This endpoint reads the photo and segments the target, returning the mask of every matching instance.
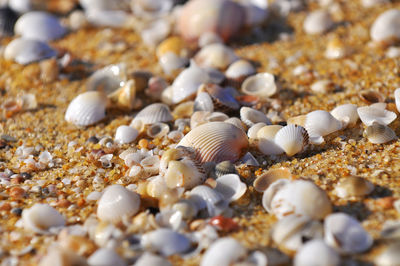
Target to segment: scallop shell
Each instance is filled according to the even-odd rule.
[[[396,133],[389,127],[385,125],[382,125],[376,122],[375,122],[370,126],[369,126],[365,129],[364,134],[372,144],[383,144],[391,141],[397,139]]]
[[[107,100],[104,94],[100,92],[96,91],[89,91],[81,94],[74,98],[69,105],[65,114],[65,120],[78,126],[87,126],[92,125],[96,123],[105,118],[106,115],[105,112]]]
[[[382,13],[378,17],[374,22],[371,27],[370,34],[373,41],[379,42],[390,43],[396,41],[400,39],[400,10],[396,9],[389,9]]]
[[[193,148],[196,154],[196,160],[203,162],[216,162],[216,163],[228,160],[234,162],[238,160],[244,153],[244,152],[248,147],[248,140],[244,131],[231,124],[220,122],[209,122],[192,129],[180,142],[177,146],[183,146]]]
[[[394,121],[397,117],[397,115],[393,112],[386,110],[385,111],[386,104],[382,103],[377,103],[379,104],[374,104],[369,106],[361,107],[357,108],[357,112],[362,122],[367,126],[371,126],[375,122],[376,122],[382,125],[387,125]]]
[[[250,127],[258,123],[264,123],[268,125],[272,124],[271,123],[271,122],[268,118],[264,113],[260,111],[249,107],[243,106],[240,110],[240,117],[243,122],[248,126]]]
[[[168,125],[164,123],[153,123],[155,124],[151,124],[147,130],[147,135],[152,138],[161,138],[168,134],[170,129]]]
[[[397,88],[394,93],[395,101],[397,110],[400,112],[400,88]]]
[[[275,136],[283,127],[279,125],[267,125],[258,130],[257,135],[257,146],[259,150],[260,151],[265,155],[276,155],[284,153],[284,151],[275,141]]]
[[[14,34],[14,26],[18,18],[18,14],[8,7],[1,7],[0,10],[0,37],[11,36]]]
[[[340,253],[349,254],[361,253],[367,250],[372,246],[373,242],[372,238],[356,219],[344,213],[335,213],[328,215],[325,219],[324,223],[325,237],[325,242],[332,247],[338,250]]]
[[[274,182],[280,179],[289,179],[293,176],[288,168],[281,167],[283,168],[271,169],[256,178],[253,183],[254,189],[259,192],[263,192]]]
[[[242,82],[246,77],[256,74],[256,70],[253,65],[249,62],[245,60],[237,60],[230,65],[226,71],[225,74],[227,78],[231,79]]]
[[[50,47],[50,46],[43,42],[36,40],[27,39],[23,38],[18,38],[10,42],[6,47],[4,51],[4,58],[8,60],[13,60],[18,63],[23,65],[32,63],[33,62],[40,61],[47,58],[54,57],[57,55],[57,52]]]
[[[140,205],[140,198],[138,194],[129,190],[124,187],[120,185],[112,185],[107,187],[98,202],[97,215],[100,220],[114,223],[118,223],[125,216],[130,217],[137,213],[139,209]]]
[[[210,84],[202,86],[199,89],[200,92],[205,92],[209,94],[214,106],[214,108],[213,109],[226,112],[233,111],[239,109],[239,104],[234,97],[229,89],[223,88],[217,85],[213,84]]]
[[[160,103],[155,103],[146,107],[139,112],[131,122],[131,126],[133,126],[137,121],[141,121],[145,125],[158,123],[159,122],[168,122],[173,120],[173,117],[169,108],[167,105]]]
[[[23,14],[17,21],[14,28],[15,33],[20,35],[24,38],[42,41],[46,42],[60,38],[67,33],[66,29],[60,24],[58,19],[54,16],[48,13],[39,11],[34,11]]]
[[[246,249],[236,240],[230,237],[223,237],[225,238],[220,238],[213,243],[208,249],[203,256],[200,265],[202,266],[233,265],[241,259],[245,258],[247,253]]]
[[[103,265],[124,266],[128,265],[127,264],[114,250],[106,248],[101,248],[97,250],[88,258],[87,263],[89,264],[88,265],[92,266]]]
[[[365,196],[369,194],[374,190],[374,186],[371,182],[364,178],[356,176],[352,176],[342,180],[336,185],[335,190],[336,195],[341,198],[356,197],[360,197]]]
[[[291,124],[281,128],[276,134],[274,140],[275,142],[288,156],[292,156],[300,152],[302,152],[309,142],[309,137],[307,131],[303,127],[296,125]]]
[[[196,205],[199,210],[205,209],[209,217],[213,217],[220,214],[228,207],[228,203],[220,193],[213,189],[209,187],[204,185],[199,185],[201,186],[197,186],[190,191],[190,197],[189,199],[193,201]]]
[[[354,126],[357,122],[359,118],[357,111],[357,106],[353,104],[344,104],[336,107],[330,112],[335,118],[343,123],[343,125],[352,126]]]
[[[117,128],[115,136],[115,141],[121,144],[125,144],[133,142],[137,137],[139,133],[136,129],[125,125],[122,125]]]
[[[220,194],[224,196],[225,200],[229,202],[237,200],[244,195],[247,189],[247,185],[241,181],[238,175],[236,174],[228,174],[221,176],[216,179],[217,184],[215,188],[215,190],[219,192]]]
[[[318,239],[315,239],[308,242],[303,246],[300,249],[297,253],[294,259],[294,266],[304,266],[315,265],[336,266],[340,266],[340,257],[335,250],[331,248],[322,240]],[[318,256],[315,255],[318,254]]]
[[[335,117],[328,112],[321,110],[317,110],[307,114],[305,124],[304,126],[308,133],[310,141],[310,143],[316,144],[320,144],[324,141],[323,136],[325,136],[332,133],[342,129],[343,127],[343,123],[335,118]]]
[[[323,10],[318,10],[308,14],[308,15],[304,21],[303,26],[304,31],[308,34],[321,34],[329,30],[333,27],[334,23],[330,15],[327,11]]]
[[[28,209],[25,209],[22,214],[22,219],[24,228],[32,231],[39,234],[50,234],[52,228],[63,227],[65,224],[65,220],[63,216],[56,210],[50,206],[46,204],[37,203]]]
[[[264,72],[265,73],[259,73],[255,75],[249,77],[245,79],[241,87],[242,92],[248,95],[259,96],[257,97],[264,98],[268,98],[274,95],[277,91],[277,85],[276,85],[274,76],[272,74]]]
[[[230,64],[239,59],[231,48],[223,44],[219,43],[212,43],[214,44],[207,45],[200,49],[200,51],[195,55],[194,59],[199,66],[204,67],[210,67],[223,70],[227,68]]]
[[[160,228],[154,231],[144,234],[141,239],[141,245],[147,250],[157,252],[164,256],[170,256],[176,254],[182,253],[186,251],[190,248],[191,244],[189,239],[184,235],[169,229]]]

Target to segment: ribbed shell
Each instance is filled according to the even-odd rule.
[[[47,43],[36,40],[22,38],[18,38],[10,42],[6,47],[4,53],[4,58],[9,60],[13,60],[20,64],[28,64],[48,58],[56,56],[57,52],[53,50]]]
[[[374,122],[371,126],[369,126],[365,129],[364,134],[372,144],[382,144],[386,143],[395,139],[397,139],[396,133],[389,127],[385,125],[382,125],[378,123]]]
[[[210,122],[199,126],[190,131],[180,142],[177,146],[184,146],[193,148],[196,153],[196,160],[203,162],[215,162],[217,163],[228,160],[235,163],[245,152],[248,147],[248,140],[244,131],[231,124],[222,122]]]
[[[276,134],[274,139],[275,143],[283,149],[288,156],[292,156],[302,151],[308,145],[309,141],[309,137],[307,131],[303,127],[296,125],[290,124],[280,129]]]
[[[365,125],[370,126],[375,122],[376,122],[383,125],[387,125],[394,121],[397,117],[397,115],[393,112],[386,110],[385,111],[386,104],[384,103],[379,103],[363,107],[359,107],[357,110],[359,116],[361,120]]]
[[[155,103],[146,107],[139,112],[132,121],[131,124],[132,125],[138,120],[139,120],[144,124],[154,124],[160,122],[168,122],[173,120],[173,117],[169,108],[167,105],[160,103]]]
[[[7,7],[2,7],[4,8],[0,8],[0,37],[7,36],[12,36],[14,32],[14,26],[18,18],[18,15],[11,9]]]
[[[236,174],[237,172],[235,166],[232,162],[228,161],[224,161],[219,163],[215,166],[215,173],[217,177],[218,177],[229,174]]]

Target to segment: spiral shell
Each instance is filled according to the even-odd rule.
[[[168,122],[173,120],[173,117],[169,108],[167,105],[160,103],[155,103],[146,107],[139,112],[131,122],[131,126],[133,126],[137,121],[141,121],[144,125],[150,124],[154,124],[160,122]]]

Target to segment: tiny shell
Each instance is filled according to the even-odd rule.
[[[382,13],[378,17],[374,22],[371,27],[370,33],[372,41],[388,43],[394,42],[400,39],[400,10],[396,9],[389,9]]]
[[[81,94],[74,98],[69,105],[65,114],[65,120],[78,126],[89,126],[94,124],[105,118],[106,115],[105,112],[107,100],[104,94],[98,91],[89,91]]]
[[[149,252],[145,252],[145,253],[141,255],[139,259],[135,262],[134,266],[147,266],[151,265],[156,266],[172,266],[172,264],[166,259],[162,257]]]
[[[391,141],[397,139],[396,133],[389,127],[385,125],[382,125],[376,122],[375,122],[370,126],[369,126],[365,129],[364,134],[372,144],[383,144]]]
[[[169,229],[165,229],[161,228],[151,232],[144,234],[141,239],[141,245],[147,249],[151,251],[158,252],[164,256],[170,256],[176,254],[182,253],[186,251],[190,248],[191,244],[189,239],[184,235],[173,231]]]
[[[324,223],[325,235],[325,242],[336,249],[340,252],[346,254],[350,254],[361,253],[367,250],[372,246],[373,242],[372,238],[365,230],[357,220],[350,216],[344,213],[335,213],[328,215],[325,219]]]
[[[57,227],[61,227],[65,225],[65,220],[63,216],[56,210],[49,205],[37,203],[28,209],[25,209],[22,214],[22,219],[24,228],[35,232],[41,234],[51,234],[51,229]]]
[[[131,126],[133,126],[137,121],[141,121],[144,125],[150,124],[154,124],[160,122],[168,122],[173,120],[173,117],[169,108],[167,105],[160,103],[155,103],[146,107],[139,112],[131,122]]]
[[[300,152],[302,152],[309,142],[309,137],[307,131],[303,127],[296,125],[291,124],[281,128],[276,134],[274,140],[275,142],[288,156],[292,156]]]
[[[274,76],[272,74],[264,72],[265,73],[259,73],[255,75],[249,77],[245,79],[241,87],[242,92],[248,95],[258,96],[261,98],[267,98],[273,96],[277,91],[277,85],[276,85]]]
[[[333,27],[334,24],[330,15],[327,11],[323,10],[318,10],[313,12],[309,13],[304,21],[303,26],[304,31],[308,34],[320,34],[324,33]]]
[[[127,265],[125,261],[114,251],[111,249],[105,248],[101,248],[97,250],[88,258],[87,262],[89,266],[97,266],[108,265],[119,266],[123,266]]]
[[[397,110],[400,112],[400,88],[397,88],[394,93],[395,101]]]
[[[397,117],[397,115],[393,112],[386,110],[385,111],[386,104],[382,103],[373,104],[373,105],[362,107],[357,108],[357,112],[362,122],[367,126],[371,126],[375,122],[376,122],[383,125],[387,125],[394,121]]]
[[[306,117],[306,121],[304,126],[308,133],[310,139],[310,143],[320,144],[324,141],[323,136],[330,134],[343,128],[343,123],[335,118],[335,117],[326,111],[319,110],[308,113]]]
[[[218,43],[214,43],[209,45],[205,46],[195,55],[194,59],[199,66],[204,67],[210,67],[223,70],[227,68],[231,64],[238,59],[233,50],[229,47],[223,44]]]
[[[137,213],[139,209],[140,205],[140,198],[138,194],[129,190],[124,187],[120,185],[112,185],[106,188],[98,203],[97,215],[100,220],[107,221],[115,223],[119,222],[124,216],[130,217]]]
[[[177,146],[183,146],[193,148],[196,154],[196,160],[203,162],[220,162],[228,160],[233,162],[239,159],[244,153],[244,152],[248,147],[248,140],[244,131],[231,124],[222,122],[209,122],[192,129],[180,142]]]
[[[237,200],[242,196],[243,196],[247,189],[247,188],[246,184],[242,182],[237,174],[228,174],[221,176],[216,179],[217,183],[217,185],[214,189],[223,195],[225,199],[229,202]]]
[[[263,192],[274,182],[280,179],[289,179],[293,176],[288,168],[285,168],[281,167],[283,168],[271,169],[256,178],[253,183],[254,189],[259,192]]]
[[[6,47],[4,51],[4,58],[8,60],[13,60],[20,64],[24,64],[23,65],[49,58],[57,56],[57,51],[53,50],[47,43],[36,40],[21,38],[17,38],[10,42]]]
[[[324,241],[319,239],[315,239],[306,243],[297,253],[294,259],[294,266],[307,266],[314,265],[335,266],[340,266],[340,258],[336,251],[328,246]]]
[[[264,113],[260,111],[249,107],[243,106],[240,110],[240,117],[241,119],[246,125],[250,127],[258,123],[264,123],[268,125],[272,124],[271,123],[271,122],[268,118]]]
[[[151,124],[147,130],[147,135],[152,138],[161,138],[168,134],[169,132],[169,127],[167,124],[163,123],[153,123],[155,124]]]
[[[342,198],[353,197],[360,197],[365,196],[371,193],[374,189],[374,185],[366,179],[361,177],[355,176],[351,176],[341,181],[336,185],[335,190],[336,193],[338,197]]]
[[[115,141],[121,143],[121,144],[125,144],[133,142],[137,137],[139,133],[136,129],[129,126],[121,125],[123,126],[118,127],[116,131],[115,137]]]
[[[383,94],[375,90],[364,90],[359,93],[359,96],[361,99],[362,100],[368,104],[372,104],[380,102],[385,102],[385,98]]]
[[[342,122],[343,124],[349,126],[355,126],[359,118],[357,111],[357,106],[353,104],[344,104],[334,108],[330,113],[338,120]]]
[[[247,77],[255,74],[256,70],[253,65],[249,62],[245,60],[238,60],[230,65],[226,71],[225,74],[227,78],[235,80],[240,82],[242,81]]]
[[[232,265],[236,262],[245,257],[247,253],[246,249],[236,240],[230,237],[225,237],[219,239],[212,244],[204,254],[200,264],[202,266],[227,266]]]
[[[311,90],[316,93],[318,93],[325,94],[330,92],[334,88],[333,84],[334,85],[332,81],[328,80],[321,80],[314,82],[311,86]]]

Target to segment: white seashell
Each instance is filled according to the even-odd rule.
[[[300,152],[302,152],[309,142],[309,137],[307,131],[303,127],[296,125],[290,124],[284,127],[283,127],[277,132],[275,136],[274,141],[288,156],[292,156]]]
[[[166,259],[162,257],[149,252],[144,252],[140,257],[135,263],[134,266],[150,266],[148,265],[157,266],[172,266],[172,264]]]
[[[236,60],[238,61],[232,63],[228,68],[225,73],[226,77],[231,79],[240,80],[241,80],[256,73],[256,70],[253,65],[249,62],[245,60]]]
[[[158,123],[159,122],[168,122],[173,120],[173,117],[169,108],[167,105],[160,103],[155,103],[146,107],[139,112],[131,122],[131,126],[133,126],[136,122],[140,121],[145,125]]]
[[[399,242],[395,242],[395,243],[390,244],[386,247],[384,249],[374,260],[375,264],[378,266],[390,266],[398,264],[400,260],[400,246]]]
[[[354,126],[357,122],[359,118],[357,111],[357,106],[353,104],[344,104],[334,108],[330,113],[338,120],[342,122],[344,126],[345,125],[350,126]]]
[[[387,125],[394,121],[397,117],[397,115],[393,112],[386,110],[385,109],[386,104],[381,104],[377,103],[379,104],[375,104],[368,106],[361,107],[357,108],[357,112],[359,116],[361,121],[367,126],[371,126],[374,122],[376,122],[383,125]]]
[[[130,15],[126,12],[121,10],[110,10],[92,9],[89,9],[85,10],[86,20],[92,24],[92,25],[108,27],[122,27],[127,23],[129,16]]]
[[[164,73],[168,75],[174,74],[173,73],[173,72],[179,69],[184,67],[188,62],[188,58],[181,57],[172,52],[168,52],[164,54],[159,58],[159,63],[162,68]]]
[[[259,192],[263,192],[274,182],[280,179],[290,179],[292,176],[291,172],[286,168],[282,167],[282,168],[273,169],[269,169],[266,173],[264,173],[256,178],[253,183],[253,186],[255,190]]]
[[[340,181],[336,186],[334,192],[335,190],[336,195],[341,198],[356,197],[360,197],[365,196],[369,194],[374,190],[374,186],[371,182],[364,178],[356,176],[352,176]]]
[[[258,130],[257,135],[257,146],[260,152],[261,151],[263,154],[268,155],[278,155],[284,153],[284,151],[275,141],[275,136],[283,127],[279,125],[267,125]]]
[[[147,130],[147,135],[152,138],[161,138],[168,134],[169,132],[169,127],[167,124],[163,123],[153,123],[155,124],[151,124]]]
[[[161,42],[167,38],[171,31],[171,26],[169,21],[165,19],[159,19],[150,23],[146,28],[142,30],[141,35],[142,38],[144,43],[153,47],[155,47]]]
[[[400,112],[400,88],[397,88],[394,93],[395,101],[397,110]]]
[[[324,33],[332,28],[334,24],[330,15],[327,11],[323,10],[318,10],[313,12],[309,13],[304,21],[303,26],[304,31],[308,34],[320,34]]]
[[[244,152],[248,147],[248,140],[244,131],[231,124],[222,122],[209,122],[193,129],[179,142],[178,146],[183,146],[193,148],[196,154],[196,160],[203,162],[216,162],[216,163],[228,160],[233,162],[239,159]]]
[[[222,213],[228,206],[229,202],[224,199],[223,195],[213,189],[209,187],[204,185],[199,185],[201,186],[197,186],[190,191],[190,197],[189,199],[195,203],[198,210],[206,209],[209,217],[213,217]]]
[[[272,74],[264,72],[265,73],[259,73],[255,75],[249,77],[245,79],[241,87],[242,92],[248,95],[251,95],[258,96],[261,98],[268,98],[274,95],[277,91],[277,85],[276,85],[274,76]]]
[[[213,112],[214,110],[214,105],[212,100],[210,96],[207,92],[202,92],[198,93],[194,102],[194,112],[198,111],[202,111]]]
[[[219,35],[213,32],[209,31],[202,33],[200,37],[199,36],[198,45],[200,47],[204,47],[211,44],[218,43],[223,43],[223,41]]]
[[[160,158],[158,155],[155,155],[144,158],[143,160],[141,160],[140,164],[144,169],[145,172],[149,175],[155,175],[159,173],[160,162]]]
[[[249,152],[247,152],[239,161],[239,162],[248,166],[259,166],[259,164],[256,158]]]
[[[255,109],[249,107],[243,106],[240,110],[240,117],[243,122],[248,126],[250,127],[257,123],[264,123],[270,126],[271,122],[266,115],[262,112]]]
[[[388,58],[396,58],[400,57],[400,47],[393,46],[389,46],[391,47],[387,48],[385,55]]]
[[[116,252],[111,249],[105,248],[101,248],[97,250],[88,258],[87,262],[89,266],[98,266],[107,265],[120,266],[124,266],[128,264],[116,253]]]
[[[42,60],[48,58],[57,56],[57,52],[54,50],[44,42],[36,40],[22,38],[18,38],[10,42],[6,47],[4,51],[4,58],[8,60],[13,60],[20,64],[24,64],[23,65]]]
[[[340,266],[340,257],[335,250],[329,247],[324,241],[319,239],[315,239],[308,242],[302,247],[300,249],[297,253],[294,259],[294,266],[305,266],[314,265],[335,266]]]
[[[309,113],[306,115],[306,119],[304,127],[307,131],[310,139],[310,143],[316,144],[320,144],[324,141],[323,136],[325,136],[332,133],[342,129],[343,123],[335,118],[335,117],[328,112],[322,110],[318,110]]]
[[[105,118],[106,115],[105,112],[107,100],[104,94],[98,91],[89,91],[81,94],[74,98],[69,105],[65,114],[65,120],[78,126],[87,126],[92,125],[96,123]]]
[[[22,220],[24,228],[39,234],[50,234],[52,229],[52,228],[63,227],[65,224],[65,220],[63,216],[56,210],[50,206],[46,204],[37,203],[28,209],[25,209],[22,214]]]
[[[229,237],[221,238],[214,242],[204,254],[200,264],[202,266],[227,266],[232,265],[241,259],[245,258],[247,251],[238,241],[233,238]]]
[[[202,67],[210,67],[218,69],[225,69],[231,64],[238,59],[233,50],[227,46],[223,44],[219,43],[214,43],[209,45],[205,46],[195,55],[194,59],[197,64]]]
[[[334,213],[329,215],[325,219],[324,223],[325,237],[325,242],[336,249],[340,252],[346,254],[352,254],[359,253],[363,252],[367,250],[372,246],[373,242],[372,238],[365,230],[357,220],[350,216],[344,213]]]
[[[170,256],[176,254],[182,253],[186,251],[190,248],[191,244],[189,239],[185,236],[170,229],[165,229],[161,228],[151,232],[144,234],[141,239],[141,245],[148,250],[155,252],[159,252],[162,256]]]
[[[16,12],[20,14],[26,13],[32,10],[33,9],[32,4],[32,0],[12,0],[14,1],[7,0],[9,8]]]
[[[257,139],[258,137],[257,135],[259,130],[268,124],[260,122],[258,123],[257,123],[250,127],[247,132],[247,135],[249,139]]]
[[[154,198],[161,198],[164,193],[169,189],[166,184],[165,180],[166,179],[162,177],[164,176],[158,175],[148,179],[148,184],[146,188],[146,191],[148,195]]]
[[[140,205],[140,198],[138,194],[129,190],[124,187],[120,185],[112,185],[106,188],[98,203],[97,215],[100,220],[105,221],[116,223],[120,221],[124,216],[128,217],[132,216],[138,212]]]
[[[173,1],[171,0],[133,0],[135,1],[131,1],[131,7],[133,12],[135,16],[142,18],[154,19],[154,18],[163,16],[164,15],[168,14],[168,13],[171,9],[173,5]]]
[[[229,123],[236,126],[237,127],[243,130],[244,131],[246,131],[246,127],[240,119],[236,117],[232,117],[228,119],[223,122],[228,123]]]
[[[301,180],[290,181],[282,179],[275,182],[268,187],[263,196],[263,205],[266,210],[276,215],[279,220],[290,214],[306,215],[314,219],[322,219],[332,211],[332,206],[325,192],[313,183],[313,182]]]
[[[115,141],[121,144],[125,144],[133,142],[137,137],[139,133],[135,128],[129,126],[123,125],[117,128],[115,136]]]
[[[224,196],[225,200],[229,202],[237,200],[242,196],[243,196],[247,189],[247,185],[241,181],[238,175],[236,174],[227,174],[222,176],[221,176],[216,179],[217,184],[215,188],[215,190],[219,192],[220,194]]]
[[[25,14],[20,17],[17,21],[14,28],[15,33],[22,36],[24,38],[38,40],[45,42],[57,39],[62,37],[66,33],[66,29],[62,26],[57,18],[49,13],[36,11],[32,11]]]
[[[382,125],[376,122],[375,122],[370,126],[369,126],[365,129],[364,134],[372,144],[383,144],[391,141],[397,139],[396,133],[389,127],[385,125]]]
[[[58,265],[87,265],[86,259],[69,249],[63,248],[60,245],[56,244],[52,244],[47,248],[47,252],[45,256],[43,256],[40,260],[39,266]]]
[[[88,79],[86,85],[86,90],[91,91],[103,91],[107,95],[114,93],[120,88],[124,85],[127,79],[126,65],[122,63],[118,64],[109,65],[100,69],[95,71]]]
[[[313,92],[318,93],[324,94],[328,93],[333,89],[333,85],[332,81],[328,80],[318,80],[312,84],[310,88]]]
[[[389,9],[378,16],[378,17],[374,22],[371,27],[370,33],[372,41],[389,43],[400,40],[400,10],[396,9]]]

